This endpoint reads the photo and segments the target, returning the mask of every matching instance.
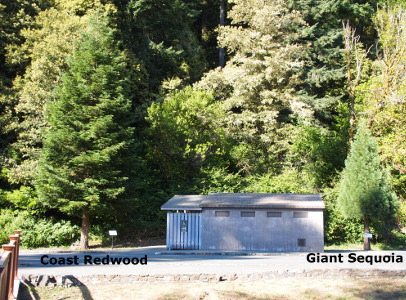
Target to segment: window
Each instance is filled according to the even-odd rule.
[[[306,239],[299,238],[298,241],[298,247],[306,247]]]
[[[272,218],[281,218],[282,214],[282,212],[267,212],[267,217]]]
[[[241,213],[241,217],[255,217],[255,212],[251,211],[242,211]]]
[[[294,212],[293,215],[294,218],[308,218],[308,212]]]
[[[215,211],[215,217],[229,217],[229,211]]]

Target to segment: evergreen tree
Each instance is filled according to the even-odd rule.
[[[379,10],[375,18],[377,32],[379,37],[378,52],[379,54],[378,59],[373,62],[372,68],[373,72],[367,81],[357,89],[359,99],[362,99],[360,110],[362,114],[367,120],[372,133],[377,137],[377,141],[382,154],[382,160],[384,164],[390,168],[394,180],[395,190],[401,199],[406,199],[406,63],[406,2],[402,7],[400,5]]]
[[[303,42],[308,42],[312,46],[307,48],[308,58],[303,68],[303,82],[296,87],[299,94],[305,102],[315,109],[315,118],[325,124],[331,124],[337,112],[337,104],[342,103],[347,103],[346,82],[345,58],[343,32],[343,22],[349,22],[350,26],[356,30],[356,35],[360,35],[360,41],[368,47],[374,44],[377,35],[373,29],[372,18],[376,10],[377,4],[376,0],[367,1],[363,0],[290,0],[288,5],[302,13],[303,18],[309,26],[303,30]]]
[[[379,222],[390,222],[396,212],[397,202],[397,197],[391,189],[386,172],[382,169],[377,146],[375,141],[367,129],[362,124],[356,133],[354,141],[352,142],[350,152],[345,162],[345,166],[339,188],[338,206],[345,218],[354,219],[364,219],[364,233],[369,233],[370,224],[379,224]],[[364,237],[364,250],[370,250],[369,238]]]
[[[188,1],[182,0],[113,0],[119,10],[120,17],[119,21],[124,40],[126,46],[142,60],[149,76],[149,87],[153,93],[158,93],[162,81],[173,77],[177,77],[189,83],[194,82],[201,77],[206,65],[204,58],[204,53],[196,34],[193,30],[193,23],[197,18],[199,12],[195,9],[199,1],[193,0]]]
[[[300,35],[299,31],[307,26],[298,12],[289,10],[284,0],[269,0],[265,1],[253,0],[232,0],[232,8],[228,13],[232,25],[220,27],[219,38],[219,45],[226,48],[231,56],[224,67],[211,71],[200,81],[199,86],[205,90],[213,91],[218,100],[223,101],[228,112],[227,123],[227,133],[238,142],[244,151],[235,151],[239,165],[245,173],[257,173],[280,170],[280,163],[286,150],[286,143],[282,141],[287,135],[289,124],[294,123],[296,119],[307,119],[312,116],[312,111],[305,103],[301,102],[295,91],[296,86],[300,83],[301,71],[304,64],[306,46],[299,43]]]
[[[12,79],[18,74],[21,74],[24,69],[24,66],[13,66],[6,61],[7,48],[11,45],[20,45],[24,42],[24,38],[21,33],[21,32],[34,25],[34,19],[37,14],[51,5],[51,1],[47,0],[12,0],[14,1],[6,0],[0,0],[0,63],[1,67],[0,72],[0,93],[2,93],[5,86],[10,87]]]
[[[22,32],[26,31],[33,26],[35,26],[35,17],[42,11],[51,5],[51,1],[45,0],[0,0],[0,163],[0,168],[2,168],[0,179],[2,188],[7,186],[6,179],[6,174],[4,160],[10,149],[10,144],[14,142],[16,138],[15,124],[19,121],[14,108],[16,104],[16,100],[13,96],[14,90],[12,87],[12,83],[15,77],[24,73],[27,62],[22,59],[18,65],[11,63],[7,56],[8,51],[12,45],[16,47],[24,43],[24,37]]]
[[[28,29],[21,31],[21,38],[25,42],[20,45],[16,43],[9,45],[7,59],[11,64],[16,66],[27,65],[23,76],[17,76],[13,82],[13,97],[9,96],[6,104],[19,117],[19,121],[8,126],[17,134],[16,140],[12,145],[13,150],[18,154],[11,158],[10,169],[8,176],[9,181],[15,184],[32,185],[38,162],[43,140],[43,129],[47,127],[44,113],[46,103],[51,102],[53,98],[53,90],[61,83],[60,74],[67,69],[66,58],[71,56],[75,46],[73,41],[79,38],[79,31],[84,29],[89,22],[89,16],[97,9],[107,14],[111,12],[111,6],[99,4],[97,0],[88,1],[84,0],[75,1],[56,1],[55,6],[39,13],[36,17],[33,25]]]
[[[50,127],[46,134],[36,182],[39,194],[39,200],[46,206],[57,209],[70,215],[82,216],[81,248],[87,248],[90,217],[112,211],[128,196],[129,176],[133,161],[131,154],[133,130],[130,126],[132,121],[130,113],[131,102],[126,94],[127,69],[125,57],[118,47],[113,37],[115,32],[106,26],[106,22],[97,14],[86,32],[82,33],[77,49],[68,61],[68,71],[63,74],[61,87],[55,91],[55,103],[48,106],[47,117]]]

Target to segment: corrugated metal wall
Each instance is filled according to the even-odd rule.
[[[202,216],[201,213],[181,213],[167,212],[167,225],[166,244],[168,250],[180,249],[184,249],[193,250],[201,249],[201,239],[202,235],[201,230],[201,220]]]

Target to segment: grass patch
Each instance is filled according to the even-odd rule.
[[[337,244],[329,245],[325,245],[324,250],[339,250],[350,251],[355,250],[353,251],[363,250],[363,244],[354,244],[345,243],[341,244]],[[376,250],[380,250],[374,248],[374,245],[371,245],[371,249]]]
[[[391,238],[387,241],[380,241],[378,242],[372,238],[371,243],[371,250],[377,250],[375,251],[384,250],[406,250],[406,242],[405,233],[402,231],[393,231]],[[363,242],[358,243],[350,243],[330,244],[326,244],[324,248],[326,250],[363,250]]]
[[[333,245],[325,245],[324,250],[334,250],[353,251],[359,251],[363,250],[363,244],[337,244]],[[371,250],[379,251],[384,250],[396,250],[394,251],[402,250],[406,249],[405,245],[404,248],[399,248],[399,245],[398,247],[389,245],[384,243],[376,243],[372,244],[371,242]]]

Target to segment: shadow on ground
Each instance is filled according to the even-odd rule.
[[[36,288],[35,286],[30,283],[22,281],[20,284],[17,300],[38,300],[42,299],[46,300],[45,296],[41,298],[39,294],[37,293]],[[88,289],[86,285],[85,285],[76,278],[73,276],[69,276],[70,280],[74,280],[78,283],[77,288],[79,288],[80,292],[82,295],[83,299],[90,300],[94,300],[89,289]],[[70,297],[61,297],[63,298],[58,297],[58,300],[71,299]],[[59,289],[57,288],[49,288],[52,289]],[[48,296],[47,299],[49,299]]]
[[[18,295],[17,300],[36,300],[41,299],[37,292],[35,291],[35,287],[31,284],[25,282],[21,282],[19,287],[19,291]]]

